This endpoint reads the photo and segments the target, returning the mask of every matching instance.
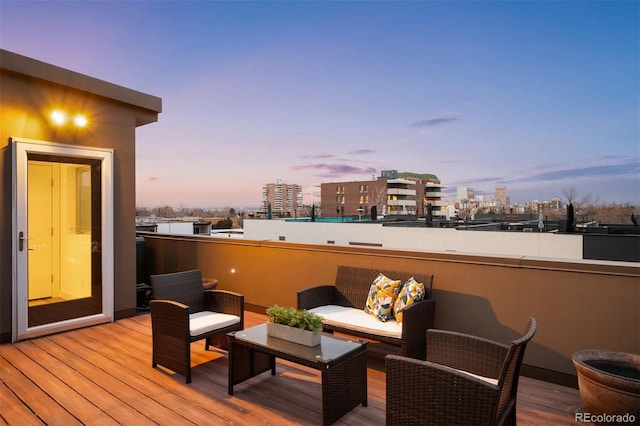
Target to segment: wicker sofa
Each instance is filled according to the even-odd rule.
[[[323,329],[327,332],[338,332],[399,346],[403,356],[424,360],[426,356],[426,330],[433,327],[435,308],[435,300],[431,299],[433,276],[429,274],[401,271],[390,271],[348,266],[338,266],[335,285],[320,285],[298,291],[297,298],[298,309],[305,309],[317,313],[323,317]],[[424,284],[426,292],[424,300],[407,306],[403,312],[403,320],[400,324],[395,321],[382,322],[363,310],[372,283],[381,272],[387,277],[405,282],[412,277]]]

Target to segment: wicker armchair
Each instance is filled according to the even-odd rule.
[[[516,425],[516,401],[519,373],[526,346],[536,332],[536,318],[530,318],[527,331],[523,336],[507,345],[464,334],[432,329],[427,331],[427,362],[395,355],[386,355],[386,425]]]
[[[187,384],[191,382],[191,370],[190,343],[206,338],[205,347],[207,351],[210,345],[228,349],[227,332],[242,330],[244,326],[244,296],[233,292],[218,290],[204,290],[200,270],[189,271],[150,276],[154,300],[150,300],[150,310],[152,322],[152,338],[153,342],[152,363],[154,369],[159,364],[184,376]]]

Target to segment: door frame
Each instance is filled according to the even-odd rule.
[[[113,169],[113,149],[76,146],[45,141],[11,137],[10,141],[12,157],[12,303],[12,341],[35,337],[90,325],[113,321],[114,303],[114,240],[113,189],[114,184]],[[101,185],[102,192],[101,217],[102,257],[102,313],[32,327],[28,327],[28,288],[27,284],[28,270],[26,240],[22,240],[24,250],[20,250],[20,231],[25,238],[28,234],[27,223],[27,157],[29,153],[48,154],[72,157],[98,159],[102,162]]]

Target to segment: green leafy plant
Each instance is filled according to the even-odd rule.
[[[281,307],[277,305],[274,305],[266,310],[267,316],[269,321],[274,323],[281,324],[313,332],[322,331],[322,317],[306,310],[297,310],[294,308],[289,308]]]

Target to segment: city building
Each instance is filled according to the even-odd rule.
[[[500,208],[505,209],[508,205],[508,198],[506,194],[507,189],[505,185],[497,185],[495,188],[495,198]]]
[[[194,221],[174,220],[168,221],[158,221],[156,224],[157,228],[156,232],[167,234],[188,235],[210,235],[212,230],[212,225],[211,221],[198,220]]]
[[[432,217],[437,218],[437,217],[444,218],[448,217],[448,203],[442,199],[442,190],[444,186],[438,183],[432,182],[426,182],[424,186],[425,191],[424,198],[424,208],[425,214],[430,210]]]
[[[297,212],[303,207],[303,199],[302,186],[295,184],[287,184],[277,179],[276,183],[269,183],[263,186],[262,199],[262,204],[263,212],[270,213],[275,216],[286,217],[293,217],[297,216]]]
[[[324,217],[365,216],[391,216],[410,215],[425,216],[430,204],[433,216],[444,216],[446,208],[441,195],[442,186],[436,176],[431,174],[420,174],[405,172],[400,173],[395,170],[383,170],[376,180],[325,183],[321,184],[321,196],[320,215]]]
[[[456,191],[456,198],[458,201],[462,201],[468,199],[468,187],[466,186],[457,186]]]
[[[375,209],[375,215],[383,214],[383,210],[386,209],[387,189],[387,180],[376,180],[349,182],[321,183],[320,217],[334,217],[364,215],[371,216],[371,210]]]
[[[416,185],[414,181],[402,178],[385,180],[387,184],[386,187],[386,205],[383,206],[383,215],[412,215],[416,214],[418,205]]]
[[[445,217],[447,214],[447,203],[442,200],[442,190],[446,187],[441,185],[439,179],[434,174],[419,174],[407,172],[398,173],[398,177],[416,182],[416,211],[418,216],[426,216],[430,208],[432,217]]]

